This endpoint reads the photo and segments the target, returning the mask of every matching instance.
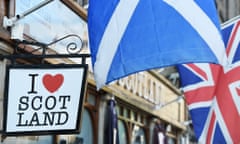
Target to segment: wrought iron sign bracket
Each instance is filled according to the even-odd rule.
[[[62,58],[81,58],[81,64],[86,64],[86,59],[90,57],[90,54],[80,53],[82,51],[83,43],[82,39],[77,35],[73,34],[70,34],[52,42],[47,44],[35,41],[29,41],[25,40],[19,41],[21,40],[16,40],[16,46],[15,46],[13,54],[7,55],[1,55],[0,53],[0,59],[6,59],[4,58],[11,60],[11,63],[15,65],[16,59],[29,59],[38,58],[42,60],[42,64],[46,58],[53,58],[57,59]],[[72,42],[72,41],[67,44],[65,48],[66,48],[67,54],[61,54],[56,52],[52,54],[47,54],[47,50],[50,49],[50,46],[70,37],[75,37],[76,40],[78,40],[78,44],[77,42]],[[24,48],[28,46],[36,47],[38,48],[35,48],[31,51],[25,52],[21,52],[19,51],[24,51]]]

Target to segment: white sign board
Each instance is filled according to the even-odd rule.
[[[79,129],[82,107],[84,100],[84,94],[86,79],[87,65],[58,65],[56,66],[26,66],[11,66],[7,68],[6,90],[5,94],[7,101],[5,108],[5,130],[6,134],[24,134],[28,133],[30,134],[59,133],[57,134],[77,132]]]

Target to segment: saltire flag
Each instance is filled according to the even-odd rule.
[[[213,64],[204,63],[200,64],[198,63],[179,65],[178,68],[180,75],[181,83],[191,116],[196,137],[201,144],[225,144],[240,143],[240,17],[236,17],[223,25],[222,29],[222,33],[223,37],[226,47],[226,52],[228,60],[230,64],[226,66],[222,66]]]
[[[116,105],[116,101],[114,99],[110,99],[108,102],[107,113],[107,121],[106,126],[107,124],[107,129],[105,137],[106,139],[105,144],[119,144],[119,140],[118,123],[118,117],[117,112],[115,107]]]
[[[115,80],[134,73],[145,70],[178,64],[193,62],[207,62],[225,64],[225,49],[220,32],[220,25],[214,0],[89,0],[88,17],[88,27],[91,55],[93,67],[94,75],[98,89]]]

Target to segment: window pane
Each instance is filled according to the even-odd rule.
[[[52,141],[52,136],[39,136],[38,138],[38,142],[33,144],[44,144],[42,143],[47,144],[52,144],[53,140]]]
[[[92,121],[90,116],[90,112],[89,114],[88,110],[84,109],[82,119],[81,131],[80,133],[76,138],[75,142],[78,143],[83,144],[81,143],[88,144],[93,144],[93,132]]]
[[[94,106],[95,105],[96,97],[94,95],[90,94],[88,94],[87,102]]]
[[[145,131],[143,130],[144,129],[136,125],[134,125],[134,128],[132,132],[132,144],[146,144],[146,142]]]
[[[24,137],[8,137],[5,139],[4,139],[3,143],[1,141],[0,144],[51,144],[53,143],[53,137],[51,136],[28,136]]]
[[[118,124],[119,138],[119,144],[127,144],[127,133],[126,128],[123,121],[122,120],[118,120]]]

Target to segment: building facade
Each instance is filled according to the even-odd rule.
[[[54,134],[34,135],[25,134],[10,136],[4,134],[4,117],[6,98],[4,97],[5,85],[5,78],[6,66],[11,64],[34,65],[38,65],[43,63],[52,65],[57,64],[77,64],[79,60],[64,58],[48,59],[34,58],[28,59],[22,58],[14,59],[14,63],[10,59],[2,56],[0,63],[1,69],[0,100],[1,144],[77,144],[106,144],[109,137],[107,131],[109,124],[109,115],[108,108],[111,101],[114,101],[117,114],[117,121],[119,140],[121,144],[153,144],[154,129],[156,121],[160,120],[166,135],[168,143],[175,144],[188,143],[187,127],[183,123],[188,120],[188,115],[185,103],[181,96],[181,91],[174,86],[163,76],[153,70],[135,74],[119,80],[97,91],[91,68],[91,62],[89,57],[86,61],[89,66],[88,75],[86,85],[86,90],[80,123],[80,132],[72,134]],[[0,29],[0,55],[27,54],[34,52],[40,52],[33,46],[20,46],[15,50],[17,41],[23,39],[30,41],[49,42],[63,37],[62,32],[75,32],[72,24],[68,24],[67,22],[72,16],[79,21],[78,30],[81,36],[83,48],[82,53],[89,53],[87,35],[87,15],[86,10],[88,1],[70,1],[68,0],[56,1],[61,3],[57,7],[67,7],[67,10],[63,9],[54,12],[47,8],[51,3],[48,4],[38,11],[32,13],[18,21],[24,28],[17,27],[17,25],[5,27],[5,17],[10,18],[33,7],[36,1],[28,0],[4,0],[0,2],[0,18],[1,22]],[[53,46],[47,50],[47,54],[63,52]],[[55,23],[55,16],[63,19],[57,26]],[[62,25],[61,32],[57,29],[59,25]],[[61,16],[59,11],[65,14],[65,16]],[[50,10],[54,14],[49,14]],[[70,13],[69,17],[66,13]],[[63,20],[67,17],[67,21]]]
[[[180,97],[183,93],[173,84],[176,84],[176,76],[173,79],[169,74],[163,75],[159,74],[159,70],[155,70],[137,73],[117,81],[105,87],[98,91],[96,89],[95,83],[91,68],[91,62],[89,57],[87,60],[89,67],[86,90],[82,112],[80,132],[73,134],[26,135],[16,136],[8,136],[4,135],[3,126],[4,112],[6,100],[4,96],[5,86],[5,73],[6,65],[12,64],[11,60],[1,57],[0,62],[0,70],[2,75],[0,77],[0,112],[1,144],[79,144],[105,144],[108,138],[107,129],[109,125],[109,116],[108,109],[109,103],[113,100],[115,103],[115,108],[117,112],[118,131],[120,144],[153,144],[153,139],[155,122],[160,119],[166,132],[169,144],[180,144],[191,143],[191,138],[189,135],[189,127],[183,124],[190,119],[189,118],[186,106],[184,100]],[[4,27],[4,15],[10,18],[15,16],[22,5],[17,3],[21,0],[2,0],[0,3],[0,26],[0,55],[11,55],[17,53],[14,49],[16,41],[13,38],[13,28]],[[33,17],[37,17],[37,22],[42,24],[35,27],[33,22],[24,25],[23,36],[20,32],[21,37],[28,40],[46,40],[42,37],[52,34],[48,31],[41,32],[40,27],[44,27],[44,29],[55,29],[56,25],[52,23],[53,19],[48,15],[49,11],[41,11],[37,14],[33,13]],[[84,52],[89,54],[87,35],[87,14],[86,10],[88,6],[88,0],[77,0],[73,1],[67,0],[60,1],[70,10],[83,20],[79,26],[78,25],[83,44]],[[235,0],[216,0],[221,21],[224,22],[240,13],[240,2]],[[15,63],[22,64],[30,64],[34,65],[43,63],[52,64],[57,64],[61,63],[68,64],[74,64],[79,61],[70,59],[41,59],[35,58],[33,59],[16,59]],[[26,47],[17,52],[27,54],[35,47]],[[24,0],[24,5],[30,5],[24,10],[31,9],[33,1],[29,0]],[[68,31],[72,25],[68,25],[64,20],[61,24],[65,26],[65,31]],[[53,51],[59,52],[57,48],[47,52],[51,53]],[[63,36],[56,33],[57,39]],[[18,29],[14,36],[19,36]],[[172,72],[176,74],[176,70]],[[36,34],[35,29],[38,29]],[[60,12],[58,10],[56,14]],[[57,15],[55,17],[61,17]]]

